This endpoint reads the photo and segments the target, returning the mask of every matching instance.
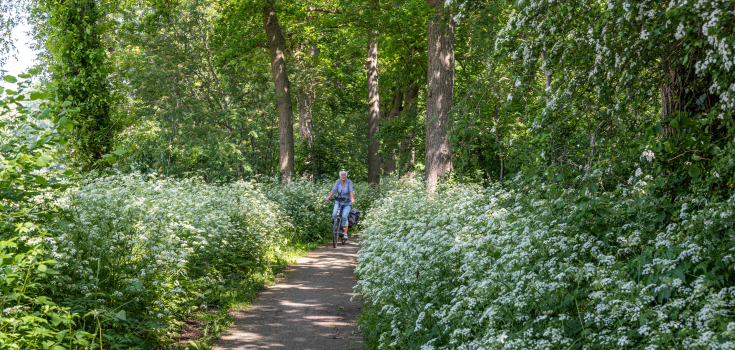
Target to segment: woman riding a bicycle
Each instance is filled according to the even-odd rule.
[[[337,194],[332,214],[333,220],[337,218],[340,203],[342,204],[341,223],[342,221],[344,235],[344,239],[347,239],[348,223],[348,218],[351,208],[354,203],[354,198],[353,185],[351,181],[347,179],[347,170],[340,170],[339,175],[339,180],[337,180],[332,190],[326,198],[327,202],[335,194]],[[349,198],[345,196],[349,194]]]

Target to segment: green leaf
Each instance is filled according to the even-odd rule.
[[[30,98],[31,100],[35,100],[39,99],[43,97],[43,94],[38,92],[31,92],[30,94]]]
[[[38,74],[38,70],[36,69],[30,69],[28,70],[29,74],[34,75]]]
[[[689,175],[693,178],[698,178],[699,174],[700,176],[701,171],[698,166],[694,165],[696,164],[691,164],[689,167]]]
[[[26,79],[31,78],[31,75],[27,74],[19,74],[18,77]]]
[[[126,319],[126,312],[123,310],[121,310],[115,315],[117,319],[125,321]]]
[[[62,342],[65,336],[68,331],[69,330],[64,330],[57,333],[56,337],[59,342]]]
[[[679,123],[677,119],[675,119],[671,121],[670,124],[671,127],[676,129],[677,128],[679,127]]]
[[[67,107],[71,106],[72,102],[68,100],[67,100],[62,103],[62,107],[66,108]]]
[[[112,152],[116,155],[121,155],[126,153],[127,151],[123,149],[119,149]]]
[[[665,218],[665,212],[663,210],[659,210],[657,214],[657,221],[659,222],[663,222]]]
[[[36,159],[36,164],[40,167],[44,167],[48,166],[50,159],[50,157],[46,155],[42,155]]]
[[[10,75],[5,75],[3,78],[6,82],[13,83],[17,82],[17,80],[14,76]]]
[[[692,155],[692,160],[694,161],[698,161],[702,158],[699,156],[694,155],[693,157]]]
[[[653,130],[655,134],[659,134],[663,131],[663,127],[662,127],[661,123],[658,123],[654,126]]]
[[[40,176],[35,176],[35,182],[42,185],[46,184],[48,182],[47,179],[44,178]]]
[[[44,272],[47,270],[47,266],[42,264],[38,266],[38,270],[43,273]]]
[[[116,161],[116,157],[114,155],[110,154],[106,154],[102,155],[102,158],[107,161],[111,163],[114,163]]]
[[[597,185],[593,183],[594,184],[590,184],[589,187],[590,192],[593,193],[597,192],[598,188],[598,186]]]
[[[44,109],[40,116],[40,119],[43,119],[48,118],[49,114],[50,116],[51,110],[49,108],[45,108],[47,109]]]

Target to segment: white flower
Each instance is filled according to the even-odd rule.
[[[639,168],[637,168],[635,172],[635,177],[640,177],[642,174],[642,170]]]
[[[654,159],[655,159],[655,154],[653,151],[649,150],[645,150],[642,154],[640,158],[646,158],[647,161],[650,162]]]
[[[684,24],[682,23],[681,22],[677,28],[675,35],[676,39],[679,40],[684,36]]]

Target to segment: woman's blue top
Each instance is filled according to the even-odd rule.
[[[345,181],[345,186],[342,187],[341,180],[337,180],[331,192],[335,194],[342,204],[350,204],[351,200],[349,193],[353,192],[353,185],[350,179]]]

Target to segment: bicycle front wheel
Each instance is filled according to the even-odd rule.
[[[336,248],[338,239],[341,220],[342,219],[338,218],[334,220],[333,235],[333,248]]]

